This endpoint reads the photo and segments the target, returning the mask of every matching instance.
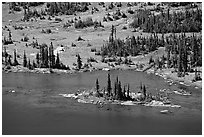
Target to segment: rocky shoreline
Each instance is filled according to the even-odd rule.
[[[77,91],[75,94],[60,94],[58,95],[67,98],[71,98],[77,100],[77,102],[82,103],[88,103],[98,105],[100,105],[100,107],[103,107],[103,105],[108,104],[126,105],[142,105],[148,107],[166,107],[177,108],[181,108],[181,106],[180,105],[172,104],[168,98],[164,96],[165,97],[161,97],[158,99],[154,98],[153,100],[154,96],[148,97],[149,98],[145,100],[141,99],[143,98],[143,94],[140,92],[136,92],[138,93],[131,92],[129,93],[130,99],[131,100],[120,100],[114,99],[105,95],[106,96],[100,96],[102,97],[97,96],[97,92],[93,89],[89,90],[81,91]],[[150,99],[151,98],[153,99]]]
[[[73,70],[75,69],[67,70],[58,69],[40,68],[36,68],[32,70],[29,70],[29,69],[19,65],[17,66],[10,66],[10,67],[2,65],[2,71],[7,73],[12,72],[16,72],[31,73],[35,73],[48,74],[52,73],[63,74],[69,74],[81,72],[85,72],[100,71],[120,70],[129,70],[138,71],[142,72],[144,70],[138,68],[134,66],[133,65],[129,66],[122,65],[118,67],[97,67],[87,68],[79,70]],[[165,80],[170,79],[170,81],[171,81],[184,85],[189,86],[193,86],[196,88],[202,88],[202,81],[200,81],[192,82],[193,77],[194,73],[188,73],[190,74],[184,77],[177,77],[177,75],[174,71],[172,74],[173,69],[166,69],[158,70],[160,69],[154,70],[154,68],[151,68],[146,71],[145,72],[149,74],[154,74],[158,76],[163,77]],[[170,83],[171,85],[171,82]]]

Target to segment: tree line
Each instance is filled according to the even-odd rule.
[[[23,66],[28,68],[30,69],[39,68],[43,68],[60,69],[65,69],[65,70],[69,69],[69,67],[63,64],[60,60],[59,54],[58,52],[56,56],[55,57],[52,41],[49,47],[45,44],[39,45],[39,51],[36,55],[36,60],[33,60],[32,64],[29,58],[28,59],[25,51],[24,49],[23,60]],[[19,62],[18,64],[16,50],[14,50],[14,54],[13,57],[14,61],[12,62],[11,60],[12,56],[7,53],[6,48],[5,46],[2,54],[4,58],[3,61],[3,62],[5,65],[16,66],[21,64]]]
[[[56,69],[60,69],[69,70],[70,68],[62,63],[60,59],[58,51],[56,55],[54,55],[54,50],[52,42],[51,41],[49,48],[47,44],[38,45],[39,47],[39,52],[37,52],[35,60],[34,59],[32,63],[30,59],[30,58],[27,57],[25,50],[24,49],[23,60],[23,64],[20,64],[17,59],[17,56],[20,56],[16,54],[16,50],[14,50],[13,59],[13,61],[11,60],[12,56],[6,51],[6,47],[3,48],[2,55],[2,63],[6,66],[14,66],[21,65],[30,69],[39,68],[45,68]],[[77,59],[77,65],[76,63],[77,70],[79,70],[83,68],[83,64],[80,55],[76,55]]]
[[[197,7],[196,10],[192,9],[185,9],[185,11],[179,11],[171,13],[169,9],[168,8],[166,12],[165,13],[162,9],[161,13],[160,13],[156,15],[149,10],[144,10],[142,9],[138,10],[138,11],[134,17],[134,21],[130,24],[131,27],[136,28],[140,27],[143,31],[143,32],[147,32],[154,33],[152,32],[161,33],[172,33],[191,32],[200,32],[202,29],[202,11],[201,9]]]
[[[72,15],[76,13],[77,12],[84,12],[88,10],[88,5],[90,5],[90,3],[86,2],[79,2],[81,3],[75,2],[47,2],[46,5],[45,9],[40,8],[42,9],[39,11],[38,11],[35,9],[31,10],[30,8],[31,6],[28,1],[28,3],[25,2],[21,4],[24,10],[24,16],[23,20],[26,21],[27,21],[31,18],[34,17],[38,18],[39,17],[43,19],[43,16],[49,15],[49,20],[51,15],[52,16],[55,17],[53,16],[64,15]]]

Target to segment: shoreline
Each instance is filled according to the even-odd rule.
[[[135,67],[135,65],[133,66],[125,66],[121,65],[117,67],[114,68],[110,67],[96,67],[85,69],[79,70],[72,70],[74,69],[68,70],[56,69],[52,69],[52,72],[50,72],[49,68],[36,68],[33,70],[29,70],[29,69],[22,66],[11,66],[11,68],[7,70],[6,68],[5,70],[5,66],[2,65],[2,72],[9,73],[9,72],[20,73],[31,73],[48,74],[54,73],[57,74],[69,74],[86,72],[101,71],[119,70],[130,70],[147,73],[148,74],[153,74],[161,77],[165,79],[163,80],[169,79],[176,83],[188,86],[193,86],[198,88],[202,88],[202,80],[200,81],[193,82],[191,81],[193,73],[189,73],[191,74],[184,76],[186,77],[177,77],[177,75],[178,74],[170,72],[174,69],[170,68],[171,69],[154,70],[154,68],[152,68],[146,71],[144,71]]]
[[[155,73],[153,69],[152,71],[152,69],[147,71],[147,73],[150,73],[161,77],[165,79],[165,80],[168,79],[172,80],[172,81],[182,85],[189,86],[194,86],[196,88],[201,88],[202,90],[202,80],[200,81],[192,82],[193,77],[194,73],[188,73],[190,74],[183,76],[185,77],[178,77],[176,72],[172,73],[173,68],[168,68],[170,69],[166,68],[168,69],[156,70]]]

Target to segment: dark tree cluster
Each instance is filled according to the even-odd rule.
[[[42,68],[49,68],[64,69],[69,69],[69,67],[65,66],[60,60],[59,54],[57,52],[57,56],[54,55],[54,51],[52,41],[49,47],[45,44],[40,45],[40,52],[36,54],[36,63],[37,67]]]
[[[77,58],[77,69],[80,69],[78,70],[82,69],[82,61],[80,55],[78,53]]]
[[[13,2],[11,3],[16,3],[20,6],[26,7],[24,6],[34,7],[39,6],[44,4],[44,2]]]
[[[118,20],[122,18],[127,18],[127,15],[123,12],[120,11],[120,9],[118,9],[114,12],[113,13],[111,16],[109,13],[105,16],[103,17],[103,21],[106,22],[111,21]]]
[[[162,12],[157,15],[156,15],[149,10],[139,10],[136,15],[135,14],[134,20],[130,25],[131,27],[136,28],[140,27],[143,31],[143,32],[147,32],[154,33],[152,32],[161,33],[172,33],[191,32],[200,32],[202,29],[202,10],[198,8],[196,10],[186,9],[184,10],[186,11],[181,11],[170,13],[170,12],[169,8],[166,12],[160,11]]]
[[[182,76],[182,71],[185,75],[185,72],[191,72],[193,67],[202,66],[202,37],[199,37],[194,34],[191,36],[186,36],[185,32],[180,35],[174,35],[176,34],[171,35],[168,37],[166,37],[166,43],[167,61],[167,66],[170,67],[177,68],[178,72],[178,76]]]
[[[34,59],[32,63],[31,64],[30,58],[27,58],[26,53],[24,50],[23,61],[23,66],[28,68],[30,69],[39,68],[62,69],[68,70],[69,68],[69,67],[64,65],[60,60],[59,54],[57,52],[57,56],[54,55],[54,51],[52,41],[49,47],[45,44],[39,45],[38,44],[40,52],[39,51],[36,55],[36,63]],[[11,60],[12,56],[7,53],[6,48],[7,47],[4,47],[4,51],[2,53],[2,63],[6,65],[6,66],[10,65],[11,66],[15,66],[20,65],[17,60],[18,59],[16,58],[20,56],[18,55],[17,57],[16,51],[17,50],[14,50],[13,61],[13,63]]]
[[[9,9],[10,13],[12,11],[17,11],[17,12],[21,11],[21,7],[20,7],[19,3],[14,2],[10,2],[9,5]]]
[[[75,28],[82,28],[89,27],[94,25],[94,23],[91,17],[89,17],[84,20],[78,20],[78,22],[75,22],[74,25]]]
[[[39,12],[35,9],[32,10],[28,7],[30,6],[24,6],[24,16],[22,20],[25,21],[29,21],[30,18],[38,18],[39,16],[41,19],[43,14],[44,16],[43,12],[45,11],[41,10],[41,13]]]
[[[162,3],[172,7],[186,6],[190,5],[191,6],[196,5],[192,2],[162,2]]]
[[[63,14],[67,15],[71,15],[77,12],[84,12],[90,9],[87,7],[91,4],[87,2],[48,2],[47,5],[47,10],[45,10],[49,13],[48,14],[52,16],[53,15]]]
[[[144,53],[153,51],[157,49],[158,47],[163,46],[164,46],[165,42],[164,40],[164,36],[162,34],[162,36],[160,39],[156,33],[150,35],[150,37],[145,37],[137,36],[135,39],[135,36],[129,37],[128,36],[125,40],[117,39],[116,36],[116,29],[113,25],[112,27],[111,32],[109,39],[109,40],[101,49],[101,55],[104,56],[115,56],[126,57],[132,55],[130,56],[135,56],[140,55],[138,54],[142,52]]]
[[[94,26],[94,28],[101,27],[105,27],[101,24],[100,20],[99,22],[97,21],[93,21],[91,17],[86,18],[85,20],[81,20],[81,19],[75,22],[74,25],[75,28],[81,28],[82,29],[88,27]]]
[[[4,35],[4,38],[2,40],[2,44],[4,45],[13,44],[12,35],[11,36],[11,31],[9,31],[9,33],[8,40]]]
[[[43,17],[47,15],[51,16],[66,15],[72,15],[76,13],[77,12],[84,12],[88,10],[89,9],[88,7],[90,3],[84,2],[79,2],[81,3],[75,2],[47,2],[46,4],[46,8],[44,10],[42,9],[39,11],[35,10],[37,9],[30,10],[31,5],[32,6],[35,6],[40,5],[45,3],[37,2],[23,2],[19,5],[23,7],[24,11],[24,16],[23,20],[25,21],[29,21],[30,18],[35,17],[37,18],[40,17],[40,19],[46,19]],[[47,19],[51,19],[50,17]]]
[[[98,79],[96,79],[96,88],[97,96],[100,97],[106,97],[116,100],[121,100],[125,101],[130,100],[135,100],[130,97],[130,88],[129,84],[124,84],[122,87],[122,84],[118,77],[119,76],[117,76],[115,81],[113,85],[114,85],[113,89],[112,86],[111,81],[110,74],[108,74],[107,87],[108,88],[104,89],[103,93],[100,93],[100,91],[99,87],[100,87]],[[143,97],[139,100],[142,101],[143,101],[147,99],[147,95],[149,94],[146,93],[146,89],[145,85],[143,85],[141,84],[139,91],[139,92],[143,94]],[[106,90],[107,92],[104,91]]]
[[[2,63],[7,66],[15,66],[20,65],[17,60],[17,55],[16,50],[14,50],[13,59],[13,61],[11,60],[12,56],[7,53],[6,48],[7,47],[4,47],[4,51],[2,51]]]

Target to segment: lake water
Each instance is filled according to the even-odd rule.
[[[98,134],[102,135],[111,134],[120,135],[127,134],[151,134],[202,134],[202,90],[177,84],[178,85],[169,86],[167,82],[162,78],[154,75],[141,72],[131,71],[123,71],[116,70],[108,72],[103,71],[69,74],[44,74],[22,73],[2,73],[2,130],[3,134],[28,134],[41,135],[45,134],[49,135],[66,134]],[[102,108],[98,105],[78,103],[76,100],[59,96],[62,93],[75,93],[77,90],[90,89],[94,87],[96,78],[99,79],[100,88],[106,87],[108,73],[111,73],[112,85],[117,75],[123,84],[130,83],[130,90],[134,92],[138,91],[141,82],[146,84],[147,92],[154,94],[161,89],[177,90],[181,88],[191,92],[192,96],[182,96],[174,94],[168,95],[173,104],[181,105],[181,108],[146,107],[138,105],[132,106],[106,105]],[[173,112],[169,114],[161,114],[160,111],[166,109]],[[15,90],[15,93],[7,93],[11,90]]]

